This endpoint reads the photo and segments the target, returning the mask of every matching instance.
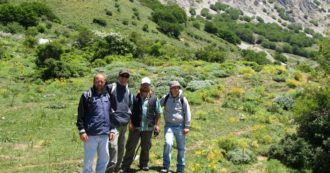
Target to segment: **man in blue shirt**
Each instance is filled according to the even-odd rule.
[[[93,87],[89,90],[83,93],[80,99],[78,110],[77,125],[79,132],[81,141],[85,142],[84,143],[84,164],[83,173],[92,173],[93,163],[95,152],[98,156],[96,168],[96,173],[104,173],[106,169],[109,160],[108,141],[114,139],[114,133],[110,133],[110,119],[109,115],[111,107],[109,94],[105,87],[106,79],[105,75],[101,74],[96,74],[94,77],[94,83]]]
[[[144,77],[141,82],[140,92],[134,97],[133,103],[132,116],[129,122],[129,133],[128,140],[126,146],[126,150],[124,158],[120,172],[127,172],[129,168],[133,161],[135,153],[136,148],[139,141],[141,138],[141,150],[139,164],[140,169],[147,171],[149,170],[148,164],[149,160],[149,151],[151,147],[151,138],[154,131],[155,131],[155,134],[158,134],[160,130],[160,116],[162,112],[161,110],[160,103],[156,96],[152,94],[151,87],[151,81],[148,77]]]

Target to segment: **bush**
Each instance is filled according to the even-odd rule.
[[[202,81],[192,81],[188,83],[186,89],[190,91],[194,91],[210,86],[214,84],[214,82],[210,80],[206,80]]]
[[[281,108],[285,110],[289,110],[293,108],[295,102],[291,97],[283,96],[278,96],[280,97],[276,97],[274,100],[274,103],[278,104]]]
[[[148,24],[144,24],[142,28],[143,31],[145,32],[149,32],[149,28]]]
[[[201,26],[199,22],[195,22],[192,24],[193,26],[194,27],[199,30],[200,30]]]
[[[24,2],[19,5],[15,5],[8,3],[9,4],[4,4],[0,6],[0,22],[5,24],[9,23],[16,22],[23,26],[27,27],[32,26],[36,26],[42,17],[45,16],[48,20],[55,21],[59,21],[58,17],[56,17],[52,11],[44,4],[37,2]]]
[[[287,76],[282,74],[278,75],[273,76],[273,78],[272,79],[277,82],[285,82],[287,78]]]
[[[191,16],[195,16],[196,14],[196,10],[194,9],[190,9],[189,12],[191,15]]]
[[[45,67],[46,67],[42,72],[42,78],[46,80],[46,79],[57,78],[62,78],[77,77],[84,76],[87,70],[85,67],[78,65],[62,61],[59,60],[49,59],[45,62]]]
[[[104,27],[107,26],[107,22],[103,19],[98,18],[94,18],[93,21],[93,23],[97,24]]]
[[[12,34],[23,33],[25,30],[25,28],[18,23],[16,22],[11,22],[13,23],[8,23],[4,29],[5,32],[12,33]]]
[[[107,16],[112,16],[113,15],[112,11],[111,11],[107,9],[105,11]]]
[[[151,15],[152,15],[152,20],[159,25],[159,30],[169,36],[173,36],[176,38],[178,38],[183,28],[182,24],[185,24],[187,20],[186,12],[177,5],[172,5],[168,6],[163,6],[162,8],[158,8],[154,10]]]
[[[46,60],[50,59],[59,60],[60,60],[61,56],[63,52],[63,49],[61,44],[57,42],[52,42],[47,44],[38,46],[37,51],[37,57],[36,62],[37,66],[42,67],[44,67],[46,62]]]
[[[0,44],[0,60],[3,59],[5,59],[7,56],[7,52],[5,48],[3,48],[5,47],[1,45],[1,41]]]
[[[38,41],[36,37],[32,36],[26,36],[24,41],[24,45],[30,48],[32,48],[37,44],[37,40]]]
[[[200,50],[195,53],[195,57],[199,60],[202,60],[210,62],[216,62],[220,63],[224,62],[225,58],[225,53],[220,51],[219,49],[214,47],[215,46],[209,46]]]
[[[287,61],[286,55],[285,57],[283,54],[276,52],[274,58],[274,59],[284,63],[288,62]]]
[[[257,64],[262,65],[269,64],[271,63],[269,59],[266,58],[266,53],[264,52],[256,52],[252,50],[243,50],[242,52],[242,56],[248,61],[256,62]]]
[[[298,137],[295,135],[288,135],[283,139],[276,145],[272,145],[269,151],[269,158],[274,159],[280,160],[283,164],[287,165],[296,169],[302,169],[310,167],[313,159],[314,153],[314,152],[310,144],[309,144],[302,138]]]
[[[108,36],[107,36],[102,40],[98,42],[97,49],[93,57],[92,61],[99,58],[103,58],[108,55],[125,55],[129,53],[133,53],[134,51],[134,46],[132,43],[118,35],[110,35]]]
[[[229,160],[235,164],[246,164],[251,163],[255,161],[256,161],[256,155],[251,150],[247,149],[235,149],[228,152],[227,155],[228,160]]]
[[[77,38],[77,45],[79,48],[83,48],[89,46],[93,42],[95,37],[94,33],[86,28],[82,28],[81,30],[80,28],[79,34]]]

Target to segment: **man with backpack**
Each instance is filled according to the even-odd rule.
[[[79,130],[80,138],[84,143],[84,164],[83,173],[92,173],[93,163],[96,152],[98,156],[96,168],[96,173],[104,173],[106,169],[109,160],[108,141],[114,139],[114,133],[110,133],[111,128],[109,113],[110,113],[111,105],[109,93],[107,91],[105,86],[106,82],[106,77],[102,74],[96,74],[94,77],[93,86],[91,89],[83,93],[80,99],[78,110],[77,122],[76,124]]]
[[[169,82],[170,92],[166,95],[161,98],[160,103],[164,107],[165,131],[164,130],[165,136],[165,140],[163,158],[163,168],[161,172],[165,173],[169,171],[170,164],[171,158],[171,152],[174,138],[175,136],[178,151],[177,158],[177,168],[176,172],[180,173],[184,172],[185,164],[185,147],[186,135],[188,134],[189,130],[191,117],[190,108],[189,104],[187,100],[182,94],[180,83],[176,81]]]
[[[121,164],[124,152],[125,142],[126,141],[125,136],[127,125],[130,119],[132,113],[131,112],[132,98],[128,88],[128,82],[130,75],[129,70],[120,70],[118,76],[118,81],[112,84],[107,85],[108,89],[110,93],[111,107],[111,124],[114,129],[110,132],[114,132],[115,134],[114,140],[110,141],[109,146],[109,152],[111,157],[109,162],[108,167],[106,172],[109,173],[118,172]]]
[[[160,130],[160,119],[161,109],[160,104],[156,96],[152,93],[151,86],[151,81],[148,77],[144,77],[141,82],[140,92],[134,97],[133,104],[132,115],[131,119],[129,123],[129,133],[128,140],[126,146],[126,150],[123,162],[122,163],[122,168],[120,172],[128,172],[129,169],[134,159],[136,148],[139,141],[141,139],[140,145],[141,147],[139,166],[141,170],[145,171],[149,170],[148,164],[149,160],[149,153],[151,146],[151,139],[153,132],[157,135]]]

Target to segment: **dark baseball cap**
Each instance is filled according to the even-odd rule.
[[[121,69],[119,72],[119,76],[122,76],[126,74],[126,76],[127,74],[129,78],[130,74],[131,73],[127,70],[129,69]]]

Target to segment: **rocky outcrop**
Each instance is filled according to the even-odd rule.
[[[304,27],[308,27],[320,32],[324,32],[326,30],[330,28],[330,0],[269,0],[253,0],[255,1],[247,0],[159,0],[163,3],[170,3],[168,2],[176,3],[185,9],[188,14],[189,9],[195,9],[198,15],[203,8],[210,8],[210,5],[219,2],[230,5],[232,7],[241,9],[244,13],[244,15],[251,16],[258,16],[264,19],[265,22],[273,22],[277,23],[281,25],[285,25],[289,23],[294,22],[302,24]],[[286,13],[292,19],[289,21],[285,20],[280,17],[275,7],[279,7],[284,9]]]

